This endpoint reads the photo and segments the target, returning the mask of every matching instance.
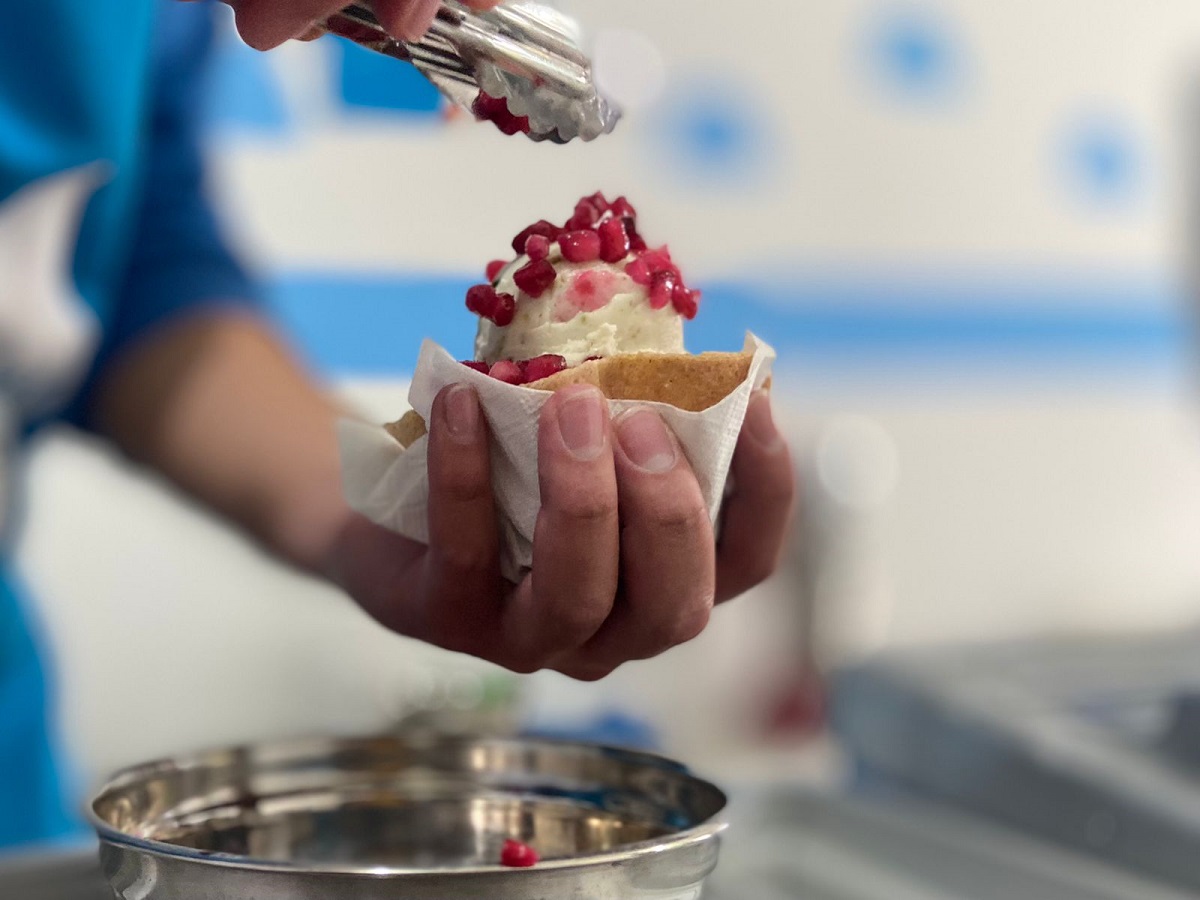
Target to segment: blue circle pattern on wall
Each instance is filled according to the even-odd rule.
[[[742,84],[735,74],[727,72],[726,77],[715,79],[710,75],[704,78],[684,81],[664,98],[658,112],[658,125],[651,134],[662,172],[680,181],[688,190],[733,188],[746,189],[768,182],[768,168],[775,158],[775,141],[769,112],[764,108],[764,102],[750,86]]]
[[[1070,191],[1094,210],[1125,210],[1142,198],[1146,175],[1145,162],[1137,134],[1120,118],[1112,115],[1081,117],[1067,132],[1064,148],[1059,151],[1062,162],[1059,167]]]
[[[967,87],[968,59],[963,40],[958,37],[947,14],[936,12],[930,9],[902,9],[887,12],[877,19],[868,36],[867,59],[875,86],[894,101],[942,102],[958,98]]]

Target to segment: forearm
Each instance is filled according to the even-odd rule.
[[[225,312],[193,316],[163,329],[118,356],[100,379],[91,410],[96,426],[135,459],[156,468],[187,493],[247,529],[277,555],[308,571],[323,571],[330,547],[351,516],[341,497],[335,429],[338,410],[334,402],[320,392],[265,324],[249,315]]]

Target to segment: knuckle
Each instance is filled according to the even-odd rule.
[[[588,663],[561,667],[558,671],[570,679],[585,683],[596,683],[608,677],[619,668],[619,664],[609,663]]]
[[[651,522],[656,529],[671,537],[686,537],[702,531],[709,526],[707,510],[697,503],[679,504],[667,503],[653,509],[651,516]]]
[[[496,556],[496,546],[491,542],[483,543],[471,540],[458,540],[454,541],[442,541],[429,549],[439,567],[452,570],[457,573],[468,573],[473,574],[490,573],[494,567]]]
[[[563,516],[577,523],[590,524],[601,524],[614,518],[617,512],[617,503],[615,495],[606,490],[583,484],[573,484],[566,490],[552,493],[550,502]]]
[[[600,628],[607,618],[610,606],[599,602],[578,602],[572,599],[565,603],[559,604],[554,611],[555,624],[553,629],[557,643],[568,649],[574,649],[592,637]]]
[[[518,656],[514,658],[489,660],[518,675],[533,675],[546,668],[546,660],[529,656]]]
[[[745,590],[757,586],[769,580],[774,574],[778,565],[777,556],[765,556],[752,561],[747,567],[745,573]]]
[[[465,504],[485,499],[490,491],[490,487],[485,466],[469,463],[460,463],[452,465],[436,465],[431,473],[431,481],[439,499],[449,502]]]
[[[687,643],[699,637],[708,627],[711,617],[713,605],[713,599],[711,595],[704,600],[702,604],[680,617],[675,626],[673,637],[673,646]]]
[[[642,658],[651,658],[675,647],[688,643],[701,635],[708,626],[714,604],[714,596],[710,592],[684,605],[684,609],[672,619],[648,629],[644,637],[645,651]]]

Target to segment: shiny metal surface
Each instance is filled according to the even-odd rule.
[[[368,0],[361,0],[326,18],[321,28],[384,55],[411,63],[453,103],[469,110],[481,91],[506,100],[513,115],[529,117],[529,139],[564,144],[578,138],[588,142],[613,131],[621,116],[620,109],[599,93],[594,82],[591,63],[562,25],[563,17],[551,17],[535,3],[511,1],[490,11],[477,13],[452,0],[444,1],[428,34],[417,43],[395,40],[380,26]]]
[[[118,775],[93,801],[90,818],[101,839],[101,860],[105,875],[120,900],[339,900],[446,900],[477,896],[505,900],[640,900],[693,900],[717,862],[725,796],[675,763],[645,754],[573,744],[503,738],[442,738],[416,736],[249,746],[141,766]],[[531,844],[544,860],[534,869],[506,869],[498,866],[501,844],[509,837]]]

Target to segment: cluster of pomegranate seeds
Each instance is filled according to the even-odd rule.
[[[490,367],[485,362],[473,361],[463,361],[462,365],[506,383],[516,385],[530,384],[540,381],[566,369],[566,361],[561,355],[547,354],[523,361],[500,360]]]
[[[491,285],[478,285],[469,289],[467,293],[466,304],[468,310],[484,318],[491,319],[498,327],[505,327],[513,321],[516,309],[516,300],[511,294],[497,292]]]
[[[650,289],[650,306],[655,309],[662,309],[670,302],[678,314],[689,320],[694,319],[698,312],[701,293],[688,288],[684,282],[680,271],[670,258],[669,249],[665,246],[656,250],[644,251],[626,266],[625,271],[634,282]]]
[[[518,255],[525,253],[528,240],[531,236],[538,235],[546,237],[550,243],[556,241],[562,229],[546,220],[540,220],[522,230],[513,240],[512,247]]]
[[[493,97],[481,91],[472,105],[472,111],[478,121],[491,121],[503,133],[510,136],[520,133],[529,133],[531,128],[529,118],[525,116],[516,116],[511,112],[505,99]]]
[[[549,258],[552,245],[557,243],[564,260],[571,263],[603,262],[615,265],[633,256],[625,266],[625,273],[636,283],[648,289],[652,309],[664,309],[670,304],[678,314],[689,320],[697,315],[701,293],[687,288],[678,266],[672,261],[667,247],[651,250],[637,230],[637,211],[624,196],[609,202],[600,191],[578,201],[571,217],[561,227],[543,219],[522,230],[512,241],[514,253],[528,258],[528,262],[514,273],[514,281],[522,292],[535,299],[542,297],[556,281],[557,271]],[[482,294],[487,285],[470,289],[477,293],[475,301],[468,292],[468,308],[503,326],[513,320],[505,301],[490,300],[492,294]],[[498,260],[487,265],[487,277],[493,286],[508,263]],[[504,101],[482,95],[475,105],[495,111]],[[495,313],[479,312],[479,308],[499,311]]]
[[[538,853],[531,847],[521,842],[509,839],[504,842],[501,853],[501,865],[510,868],[528,868],[536,866],[540,860]]]

